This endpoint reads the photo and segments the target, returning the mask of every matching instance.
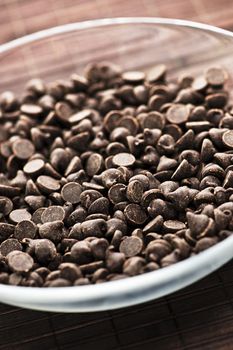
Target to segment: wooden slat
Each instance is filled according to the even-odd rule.
[[[11,39],[43,29],[71,22],[100,18],[123,16],[155,16],[188,19],[203,22],[230,29],[233,28],[233,19],[232,15],[233,9],[233,3],[228,0],[175,0],[177,1],[169,0],[136,0],[132,1],[118,0],[84,0],[47,0],[49,1],[39,0],[34,1],[28,0],[2,0],[0,3],[0,43],[5,42]]]

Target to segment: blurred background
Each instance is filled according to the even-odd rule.
[[[21,36],[40,30],[67,23],[92,19],[123,16],[134,16],[169,17],[194,20],[222,27],[222,28],[233,29],[233,1],[229,0],[137,0],[42,0],[0,0],[0,44]]]

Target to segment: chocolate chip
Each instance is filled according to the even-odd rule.
[[[14,235],[14,237],[21,241],[25,238],[31,238],[31,239],[35,238],[35,237],[37,233],[37,228],[36,224],[32,221],[28,220],[23,220],[19,222],[18,222],[15,228]]]
[[[15,251],[20,251],[22,250],[22,246],[18,240],[13,238],[10,238],[1,243],[0,248],[0,252],[3,256],[7,256],[10,252]]]
[[[0,196],[0,211],[3,215],[7,215],[11,212],[13,208],[13,204],[11,200],[8,197]]]
[[[163,225],[164,229],[168,232],[176,232],[178,231],[186,228],[186,225],[184,223],[177,220],[166,220],[168,221],[164,221]]]
[[[80,196],[82,191],[82,187],[77,183],[73,182],[70,182],[63,186],[61,193],[63,199],[68,202],[75,204],[80,202]]]
[[[113,163],[117,166],[131,166],[133,165],[135,161],[135,157],[131,154],[127,153],[119,153],[113,157]]]
[[[18,139],[13,143],[12,148],[13,152],[16,157],[23,160],[29,159],[33,154],[35,152],[35,148],[34,146],[29,140],[25,139]]]
[[[68,119],[69,123],[72,125],[77,124],[81,121],[87,118],[91,118],[93,114],[93,111],[89,109],[85,109],[69,116]]]
[[[130,276],[134,276],[139,274],[143,272],[143,268],[145,264],[146,263],[144,259],[140,257],[138,257],[134,256],[136,257],[131,257],[125,261],[124,265],[123,266],[123,271],[126,275]]]
[[[138,203],[141,201],[144,190],[144,186],[143,186],[142,182],[141,182],[137,180],[130,181],[127,187],[126,195],[129,200],[134,203]]]
[[[104,121],[104,126],[107,130],[109,132],[113,131],[115,127],[117,127],[118,124],[122,117],[122,116],[121,112],[117,111],[111,111],[105,116]]]
[[[167,242],[164,240],[158,239],[149,243],[146,249],[146,255],[149,260],[155,262],[159,261],[162,258],[170,253],[172,249],[171,245]]]
[[[184,210],[192,200],[194,197],[194,195],[187,186],[182,186],[172,191],[171,191],[167,194],[166,198],[170,200],[175,204],[178,209]]]
[[[167,134],[163,134],[159,139],[157,143],[157,147],[156,147],[158,151],[161,155],[171,155],[174,153],[175,147],[175,141],[173,137],[171,135]],[[156,163],[157,164],[158,162],[158,158]]]
[[[101,197],[102,197],[102,195],[99,191],[95,190],[85,190],[81,193],[80,197],[80,201],[82,206],[86,208],[87,208],[97,199]]]
[[[157,167],[157,171],[159,172],[160,171],[169,170],[175,168],[177,165],[177,161],[174,159],[169,158],[165,156],[162,156],[160,159],[159,163]]]
[[[109,245],[108,241],[104,238],[98,238],[100,239],[95,239],[89,243],[91,244],[90,245],[91,251],[95,259],[102,260],[105,258],[106,252]]]
[[[59,181],[58,181],[50,176],[42,175],[37,178],[37,184],[40,190],[46,193],[51,193],[59,190],[60,189],[60,185]]]
[[[84,241],[80,242],[78,242],[73,245],[71,249],[71,256],[74,262],[81,265],[81,264],[85,264],[91,262],[92,260],[93,259],[91,250],[90,245],[88,242]]]
[[[211,67],[213,68],[209,68],[206,73],[206,79],[209,84],[213,86],[219,86],[223,85],[226,79],[227,79],[227,75],[225,71],[219,67]]]
[[[23,169],[26,174],[31,175],[37,175],[43,170],[45,163],[42,159],[34,159],[25,164],[24,168]]]
[[[27,195],[35,195],[37,196],[41,194],[37,186],[34,182],[33,180],[29,179],[26,184],[25,193]]]
[[[39,105],[31,104],[23,104],[22,106],[21,104],[20,110],[23,114],[27,114],[27,115],[35,117],[35,116],[39,116],[42,112],[43,111],[41,107]]]
[[[99,173],[103,168],[103,158],[100,154],[96,153],[92,153],[94,154],[91,154],[87,161],[86,166],[86,171],[88,176],[93,176]]]
[[[107,268],[112,272],[121,272],[122,270],[123,265],[125,261],[125,256],[123,253],[115,252],[110,252],[107,257],[106,264]]]
[[[189,177],[193,175],[194,169],[192,165],[185,159],[179,164],[179,165],[173,174],[171,178],[172,180],[177,181],[178,181],[184,178]]]
[[[231,149],[233,148],[233,130],[229,130],[225,132],[224,133],[222,136],[222,140],[225,146],[226,146]]]
[[[88,285],[90,284],[90,280],[87,278],[81,278],[77,279],[74,283],[74,286]]]
[[[195,252],[199,253],[200,252],[207,249],[217,243],[217,237],[205,237],[198,240],[198,242],[196,244],[195,249],[194,247]]]
[[[226,175],[223,183],[223,187],[226,188],[232,188],[233,186],[233,171],[231,170],[229,170]]]
[[[43,212],[41,216],[41,220],[43,223],[57,221],[63,221],[65,217],[65,210],[60,206],[51,206],[47,208],[43,211]]]
[[[50,282],[46,282],[48,283],[44,285],[46,286],[51,287],[66,287],[71,285],[71,282],[66,279],[62,278],[58,278]]]
[[[33,265],[33,261],[32,257],[28,254],[17,250],[14,250],[9,253],[6,258],[7,258],[8,264],[11,270],[17,272],[21,273],[22,272],[27,272],[32,269]]]
[[[31,208],[34,210],[40,209],[39,208],[44,206],[46,198],[43,196],[38,196],[30,195],[32,196],[27,196],[25,197],[25,201],[30,207]]]
[[[62,221],[58,221],[53,220],[52,222],[46,222],[42,224],[39,228],[39,234],[41,238],[49,239],[50,240],[56,243],[60,241],[62,239],[63,235],[63,229],[64,225]]]
[[[151,110],[156,111],[160,111],[161,107],[166,103],[166,98],[164,96],[160,95],[153,95],[149,100],[148,105],[150,109]],[[165,125],[165,122],[164,123]]]
[[[123,236],[122,232],[120,230],[116,230],[113,235],[111,242],[111,246],[112,246],[116,249],[114,250],[118,250]]]
[[[140,254],[140,253],[142,250],[143,246],[143,242],[140,238],[132,236],[133,237],[126,237],[121,243],[119,248],[120,252],[124,254],[127,257],[131,257]]]
[[[125,82],[132,84],[138,84],[144,81],[145,77],[145,74],[143,72],[139,71],[127,71],[129,72],[125,72],[122,74],[122,78],[123,78]]]
[[[188,148],[192,147],[193,143],[194,143],[194,139],[195,135],[193,130],[190,129],[179,138],[176,142],[176,147],[181,151]]]
[[[60,121],[65,122],[67,122],[72,114],[72,110],[68,104],[64,102],[57,102],[55,106],[55,109],[56,115]]]
[[[123,127],[129,130],[132,135],[136,135],[138,131],[139,125],[136,119],[130,116],[126,116],[121,119],[118,124],[119,127]]]
[[[104,186],[108,188],[109,188],[115,184],[118,183],[124,183],[125,181],[123,175],[121,171],[117,169],[112,169],[114,168],[106,170],[101,174],[101,180]]]
[[[37,239],[39,240],[35,240],[34,246],[35,256],[39,263],[43,264],[47,264],[55,258],[56,254],[56,248],[53,242],[48,239]]]
[[[108,197],[110,201],[114,204],[116,204],[122,202],[126,199],[126,185],[119,183],[120,184],[116,184],[111,187],[110,188],[108,192]]]
[[[180,259],[180,251],[177,249],[174,250],[174,251],[162,258],[160,263],[162,267],[163,267],[169,266],[179,261]]]
[[[70,281],[73,282],[79,278],[83,277],[82,276],[82,273],[79,267],[76,265],[72,263],[63,263],[59,265],[59,270],[61,271],[60,276],[60,277]]]
[[[207,228],[209,221],[209,217],[203,214],[196,214],[189,212],[187,212],[187,220],[189,228],[192,234],[195,238],[197,236]]]
[[[91,220],[85,221],[82,223],[81,224],[81,228],[82,234],[84,238],[89,237],[103,237],[105,232],[106,232],[106,223],[104,219],[98,219],[94,220]]]
[[[222,108],[227,104],[227,100],[228,98],[225,93],[213,93],[215,94],[211,94],[206,97],[205,100],[209,108]]]
[[[204,139],[202,144],[201,153],[201,157],[202,161],[207,162],[211,161],[216,152],[216,150],[212,142],[208,139]]]
[[[154,111],[149,113],[148,113],[143,120],[143,128],[154,129],[158,129],[162,130],[164,128],[165,124],[165,119],[162,113],[161,113]]]
[[[166,66],[163,64],[159,64],[151,69],[147,74],[147,81],[150,83],[154,83],[156,82],[164,79],[166,72]]]
[[[163,225],[163,221],[164,221],[162,216],[160,215],[157,216],[148,223],[143,229],[143,233],[146,234],[152,232],[156,232],[157,230],[160,231]]]
[[[6,196],[11,198],[19,195],[21,191],[21,189],[17,187],[5,185],[4,184],[0,184],[0,196]]]
[[[15,228],[15,226],[7,223],[1,222],[0,223],[0,240],[2,241],[6,239],[11,236],[14,232]]]
[[[208,84],[206,78],[202,76],[198,76],[200,77],[195,78],[192,84],[192,89],[196,91],[201,92],[205,90],[207,88]]]
[[[132,203],[132,204],[127,205],[124,211],[124,213],[128,221],[132,224],[137,225],[137,224],[140,225],[144,223],[146,221],[147,217],[146,213],[140,205]]]
[[[189,108],[187,105],[179,104],[173,104],[168,110],[166,114],[166,116],[167,120],[171,123],[177,124],[181,124],[186,122],[188,120],[190,112]]]
[[[28,209],[16,209],[12,211],[11,211],[9,216],[10,220],[14,223],[18,223],[24,220],[30,220],[31,218],[31,214],[26,210]]]

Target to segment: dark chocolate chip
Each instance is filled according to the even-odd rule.
[[[219,67],[213,67],[208,69],[205,76],[208,83],[213,86],[220,86],[224,84],[227,78],[227,74],[224,70]]]
[[[80,196],[82,192],[82,186],[77,183],[74,182],[70,182],[63,186],[63,187],[61,191],[62,198],[66,201],[71,203],[74,204],[79,203],[80,201]]]
[[[32,221],[28,220],[24,220],[19,222],[18,222],[15,228],[14,237],[21,241],[25,238],[31,238],[31,239],[35,238],[35,237],[37,233],[37,228],[36,224]]]
[[[178,231],[186,228],[186,226],[183,222],[176,220],[166,220],[168,221],[164,221],[163,225],[164,229],[168,232],[176,232]]]
[[[124,213],[128,221],[132,224],[136,225],[140,225],[144,223],[147,219],[147,217],[146,213],[140,205],[132,203],[132,204],[127,205],[124,211]]]
[[[121,272],[122,270],[123,265],[125,261],[125,256],[123,253],[115,252],[109,252],[109,254],[107,256],[106,265],[108,269],[112,272]]]
[[[122,241],[119,247],[120,252],[124,254],[127,257],[131,257],[140,254],[142,250],[143,246],[143,242],[139,237],[131,236],[132,237],[127,237],[124,239]]]
[[[10,238],[1,243],[0,248],[0,252],[2,256],[7,256],[10,252],[15,251],[22,251],[22,246],[18,240],[13,238]]]
[[[74,244],[71,249],[71,256],[74,262],[75,262],[80,265],[85,264],[86,264],[92,261],[93,257],[92,256],[91,248],[89,243],[85,241],[81,241]]]
[[[56,253],[56,248],[53,242],[48,239],[36,239],[34,243],[34,249],[36,258],[40,264],[47,264],[55,258],[57,251]]]
[[[225,132],[224,133],[222,137],[222,140],[225,146],[226,146],[231,149],[233,148],[233,130],[229,130]]]
[[[141,181],[136,180],[132,180],[134,181],[130,181],[127,187],[126,195],[129,200],[130,201],[134,203],[138,203],[141,201],[144,190],[144,186]]]
[[[26,210],[28,209],[16,209],[12,211],[11,211],[9,216],[10,220],[14,223],[18,223],[24,220],[30,220],[31,218],[31,214]]]
[[[50,176],[42,175],[37,178],[37,184],[40,190],[46,193],[51,193],[59,190],[60,189],[60,185],[59,181],[58,181]]]
[[[29,159],[33,154],[35,152],[35,148],[34,146],[29,140],[25,139],[18,139],[13,143],[12,148],[13,152],[16,157],[23,160]]]
[[[46,208],[43,212],[41,216],[41,220],[43,223],[57,221],[63,221],[65,217],[65,211],[63,207],[59,206],[51,206],[47,208]]]
[[[86,169],[87,175],[92,177],[93,176],[97,174],[103,169],[103,165],[104,163],[103,158],[100,154],[96,153],[92,153],[94,154],[91,154],[87,161],[86,165]]]
[[[168,110],[166,114],[166,117],[167,119],[170,123],[179,124],[185,123],[188,119],[189,118],[190,110],[188,106],[187,105],[179,104],[173,104]]]
[[[119,153],[113,157],[113,163],[117,166],[131,166],[133,165],[135,161],[135,157],[132,154],[128,153]]]
[[[145,77],[145,73],[140,71],[127,71],[129,72],[125,72],[122,74],[122,78],[124,79],[124,81],[130,84],[138,84],[144,81]]]
[[[3,215],[7,215],[11,212],[13,208],[13,204],[11,200],[8,197],[0,196],[0,211]]]
[[[8,264],[11,270],[19,273],[26,272],[30,271],[32,269],[33,265],[33,261],[32,257],[28,254],[20,251],[18,250],[14,250],[9,253],[6,258],[7,258]]]
[[[164,64],[160,64],[150,69],[150,70],[147,74],[147,81],[150,83],[154,83],[156,82],[164,79],[166,72],[166,66]]]
[[[63,229],[64,225],[62,221],[54,221],[50,222],[46,222],[39,226],[39,234],[42,239],[48,239],[56,243],[60,241],[62,239],[63,235]]]

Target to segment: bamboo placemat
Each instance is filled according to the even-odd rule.
[[[39,349],[54,350],[72,349],[89,350],[95,349],[108,350],[171,350],[233,350],[233,261],[221,269],[195,284],[169,296],[152,302],[124,309],[106,312],[85,314],[67,314],[40,312],[22,309],[0,304],[0,350],[35,350]],[[134,0],[125,1],[121,0],[21,0],[0,0],[0,44],[30,33],[53,26],[77,21],[97,18],[123,16],[158,16],[190,19],[212,24],[233,30],[233,4],[231,0]]]
[[[108,350],[155,350],[185,350],[214,350],[218,349],[232,350],[233,330],[233,276],[232,271],[233,263],[231,262],[206,278],[178,292],[158,300],[132,307],[113,311],[81,314],[68,314],[41,312],[22,309],[4,305],[0,306],[0,350],[38,350],[42,349],[57,350],[67,349],[72,350],[80,349],[85,350],[99,349]]]

